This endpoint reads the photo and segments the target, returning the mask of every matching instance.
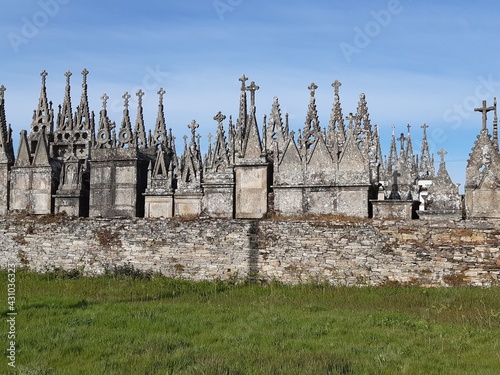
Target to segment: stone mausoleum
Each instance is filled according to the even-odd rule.
[[[203,149],[196,120],[190,123],[179,153],[171,128],[167,129],[164,111],[164,89],[158,90],[158,112],[154,129],[147,131],[143,115],[143,91],[138,90],[134,121],[131,113],[129,92],[123,95],[123,114],[118,126],[108,115],[106,93],[102,97],[102,106],[97,120],[89,107],[87,89],[88,72],[85,68],[82,73],[81,100],[74,112],[72,106],[70,72],[66,72],[66,85],[63,102],[55,111],[46,94],[47,73],[42,71],[40,98],[33,115],[30,129],[22,131],[15,156],[11,128],[6,119],[5,86],[0,87],[0,215],[21,211],[36,215],[64,213],[71,216],[92,217],[160,217],[193,216],[246,219],[258,219],[273,215],[296,216],[337,214],[361,217],[429,218],[446,216],[461,217],[464,211],[457,184],[453,183],[446,169],[444,149],[439,152],[439,169],[435,171],[434,155],[430,153],[427,137],[427,124],[422,125],[423,139],[419,154],[414,152],[410,125],[397,139],[394,126],[388,156],[383,156],[378,126],[372,124],[365,95],[361,93],[356,111],[344,116],[340,99],[340,81],[333,82],[333,109],[327,126],[320,126],[315,97],[317,86],[313,83],[308,87],[310,95],[303,128],[295,133],[289,126],[288,115],[283,119],[278,98],[274,98],[269,115],[258,120],[256,97],[259,87],[244,76],[240,77],[239,110],[236,121],[219,112],[215,116],[214,135],[210,134]],[[483,127],[470,156],[466,179],[465,211],[469,217],[500,217],[500,159],[495,101],[494,106],[478,108],[483,114]],[[486,114],[494,110],[493,138],[488,131]]]

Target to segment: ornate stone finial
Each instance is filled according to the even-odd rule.
[[[65,73],[66,79],[66,83],[69,87],[70,82],[70,78],[72,74],[69,70]]]
[[[0,99],[3,100],[4,100],[4,94],[6,90],[6,89],[4,85],[1,85],[0,88]]]
[[[142,104],[142,99],[145,94],[142,89],[138,89],[140,90],[136,93],[137,98],[138,96],[138,102],[140,107]]]
[[[209,132],[207,136],[208,140],[209,148],[212,142],[213,135]]]
[[[186,135],[183,136],[184,144],[184,149],[187,149],[187,142],[188,136]]]
[[[188,127],[191,131],[192,136],[191,139],[191,143],[193,143],[195,142],[196,130],[199,126],[195,120],[191,120],[193,121],[188,125]]]
[[[46,78],[48,74],[46,71],[47,70],[43,70],[40,74],[40,75],[42,78],[42,85],[45,86],[46,82]]]
[[[105,93],[101,96],[102,104],[102,109],[105,110],[106,110],[107,104],[107,100],[108,102],[109,96]]]
[[[163,88],[162,86],[157,93],[158,93],[159,97],[160,104],[161,103],[163,102],[163,97],[166,92]]]
[[[86,86],[87,84],[87,76],[89,73],[89,72],[85,67],[84,69],[81,73],[83,76],[83,86]]]
[[[333,89],[334,87],[334,91],[335,95],[339,95],[339,88],[341,87],[342,83],[337,80],[335,80],[332,84]]]
[[[249,91],[250,91],[251,97],[251,106],[254,107],[255,107],[255,92],[259,90],[260,88],[260,87],[256,85],[254,81],[252,81],[248,87],[247,85],[246,90]]]
[[[441,163],[444,163],[445,162],[444,157],[445,159],[445,155],[446,155],[449,153],[445,151],[443,147],[437,154],[441,157]]]
[[[242,82],[241,91],[245,91],[246,86],[246,82],[248,79],[245,75],[244,73],[240,79],[239,77],[239,81],[241,81]]]
[[[485,100],[483,100],[482,105],[483,106],[479,108],[475,108],[474,111],[481,112],[482,112],[482,131],[485,132],[487,131],[487,112],[494,110],[496,108],[493,106],[487,107],[487,101]]]
[[[219,111],[213,118],[218,124],[222,123],[226,118],[227,117],[220,112],[222,111]]]
[[[392,129],[392,134],[394,137],[395,131],[396,125],[395,127],[394,123],[391,127]]]
[[[122,97],[124,100],[124,106],[127,110],[129,106],[129,101],[131,97],[131,95],[127,92],[126,91]]]
[[[315,91],[319,88],[318,87],[313,81],[308,87],[308,88],[311,92],[310,95],[313,96],[315,95]]]

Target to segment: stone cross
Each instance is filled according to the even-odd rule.
[[[249,91],[250,91],[251,97],[251,107],[255,107],[255,92],[260,89],[260,87],[256,85],[254,81],[252,81],[248,87],[247,85],[246,90]]]
[[[208,140],[209,148],[212,143],[212,139],[213,135],[209,132],[207,136]]]
[[[83,71],[82,70],[83,80],[83,85],[84,87],[87,83],[87,76],[89,73],[89,72],[85,67]]]
[[[127,110],[129,106],[129,100],[131,97],[131,95],[127,92],[126,91],[122,97],[124,100],[124,106]]]
[[[6,89],[4,85],[1,85],[0,88],[0,99],[3,100],[4,100],[4,94],[6,90]]]
[[[142,89],[138,89],[140,90],[136,93],[136,95],[138,98],[139,107],[140,106],[142,106],[142,98],[145,94]]]
[[[410,130],[411,126],[410,124],[407,124],[408,134],[410,134]]]
[[[158,93],[159,97],[160,104],[161,103],[163,103],[163,97],[166,92],[163,88],[162,86],[157,93]]]
[[[213,117],[214,120],[218,122],[218,124],[222,123],[226,118],[225,114],[224,116],[220,111]]]
[[[393,185],[398,185],[398,182],[397,181],[399,176],[401,176],[401,174],[396,170],[395,170],[392,175],[393,179]]]
[[[339,89],[342,84],[342,83],[337,80],[335,80],[332,84],[333,89],[334,87],[334,91],[335,95],[339,95]]]
[[[101,97],[101,99],[103,103],[103,110],[106,110],[107,102],[107,101],[109,98],[109,97],[105,92]]]
[[[243,76],[238,80],[242,82],[241,90],[245,92],[246,82],[248,79],[245,75],[244,73]]]
[[[481,112],[482,112],[482,131],[487,131],[487,112],[494,110],[496,108],[493,106],[487,107],[487,103],[486,100],[483,100],[482,105],[483,106],[479,108],[475,108],[474,111]]]
[[[194,143],[195,138],[196,134],[195,136],[196,129],[200,126],[195,122],[197,121],[193,120],[192,121],[188,126],[188,127],[191,131],[192,134],[191,143]]]
[[[425,123],[420,127],[424,130],[424,133],[426,133],[426,131],[429,126]]]
[[[404,143],[406,139],[407,138],[405,138],[403,133],[402,132],[400,136],[397,140],[401,142],[401,150],[405,149],[404,148]]]
[[[65,73],[65,74],[67,82],[68,87],[70,83],[70,78],[72,74],[69,70]]]
[[[48,74],[46,71],[47,70],[43,70],[40,75],[42,78],[42,85],[45,86],[46,82],[46,78]]]
[[[448,152],[447,152],[442,148],[438,153],[438,154],[441,158],[441,163],[444,164],[445,162],[444,158],[446,157],[444,156],[448,154]]]
[[[318,89],[318,87],[314,82],[312,83],[308,86],[308,88],[311,92],[311,96],[314,96],[315,94],[316,89]]]

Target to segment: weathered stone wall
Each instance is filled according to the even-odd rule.
[[[468,284],[486,286],[500,284],[500,222],[472,221],[402,221],[297,220],[271,220],[251,221],[212,219],[208,220],[154,219],[72,219],[61,217],[11,217],[0,218],[0,263],[5,266],[8,260],[13,260],[34,270],[42,271],[54,268],[80,269],[89,274],[102,273],[106,266],[127,264],[139,269],[160,272],[167,276],[197,280],[255,277],[264,280],[277,280],[289,283],[314,281],[345,285],[374,285],[392,281],[430,286]]]

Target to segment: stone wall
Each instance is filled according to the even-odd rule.
[[[310,282],[327,282],[339,285],[376,285],[390,281],[431,286],[472,284],[483,286],[498,285],[500,281],[500,222],[472,221],[386,221],[352,220],[339,218],[302,220],[254,220],[250,221],[214,219],[205,220],[169,219],[75,219],[53,216],[29,217],[12,216],[0,218],[0,263],[5,266],[8,260],[16,259],[19,264],[38,271],[45,271],[55,268],[80,269],[89,274],[99,274],[111,265],[130,265],[138,269],[155,271],[171,277],[199,280],[257,277],[262,280],[277,280],[288,283]]]

